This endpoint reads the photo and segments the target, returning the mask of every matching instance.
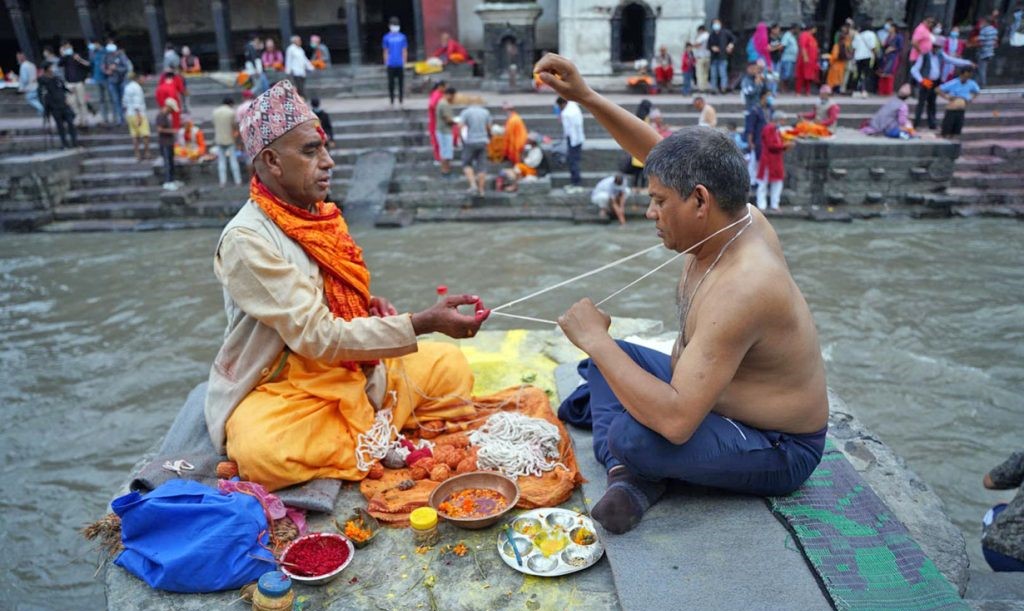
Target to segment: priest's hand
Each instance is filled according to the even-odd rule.
[[[534,67],[534,72],[539,76],[540,80],[550,87],[563,98],[576,102],[584,102],[586,98],[594,93],[582,77],[576,67],[569,59],[554,53],[548,53],[541,58]]]
[[[434,332],[439,332],[457,339],[473,337],[490,314],[490,310],[485,308],[482,301],[478,296],[463,294],[448,296],[426,310],[413,314],[412,319],[414,330],[417,335]],[[474,311],[472,315],[460,313],[457,308],[462,305],[474,305]]]
[[[368,311],[369,315],[375,317],[384,317],[397,315],[398,312],[391,302],[385,298],[372,296],[370,299]]]
[[[589,298],[585,298],[572,305],[558,320],[558,324],[566,336],[572,343],[585,352],[590,353],[593,346],[601,341],[609,338],[608,330],[611,322],[610,316],[596,307]]]

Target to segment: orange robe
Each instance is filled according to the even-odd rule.
[[[524,122],[520,115],[513,110],[509,115],[505,125],[505,158],[515,164],[519,162],[521,158],[521,152],[526,143],[528,136],[528,132]]]

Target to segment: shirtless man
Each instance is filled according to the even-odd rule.
[[[630,154],[646,162],[651,200],[646,213],[667,248],[680,252],[691,249],[679,287],[681,333],[671,356],[610,338],[610,318],[587,298],[575,303],[558,321],[567,338],[591,357],[578,366],[586,381],[559,407],[562,420],[593,427],[595,456],[608,469],[608,489],[591,513],[609,532],[622,533],[632,529],[665,489],[665,479],[759,495],[782,495],[797,489],[817,466],[823,451],[828,414],[825,374],[816,330],[809,308],[788,270],[777,235],[761,213],[746,203],[749,178],[744,161],[726,134],[707,128],[689,126],[664,139],[632,114],[592,91],[569,60],[551,53],[535,66],[540,78],[562,96],[586,107]]]

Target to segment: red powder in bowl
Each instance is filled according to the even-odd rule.
[[[335,570],[348,560],[349,554],[348,547],[342,539],[321,536],[308,538],[296,541],[282,559],[289,572],[302,577],[316,577],[328,574]]]

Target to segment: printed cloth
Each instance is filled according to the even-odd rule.
[[[288,80],[282,80],[252,101],[242,114],[239,127],[245,150],[250,159],[254,159],[264,148],[297,126],[311,120],[316,120],[316,116]]]

